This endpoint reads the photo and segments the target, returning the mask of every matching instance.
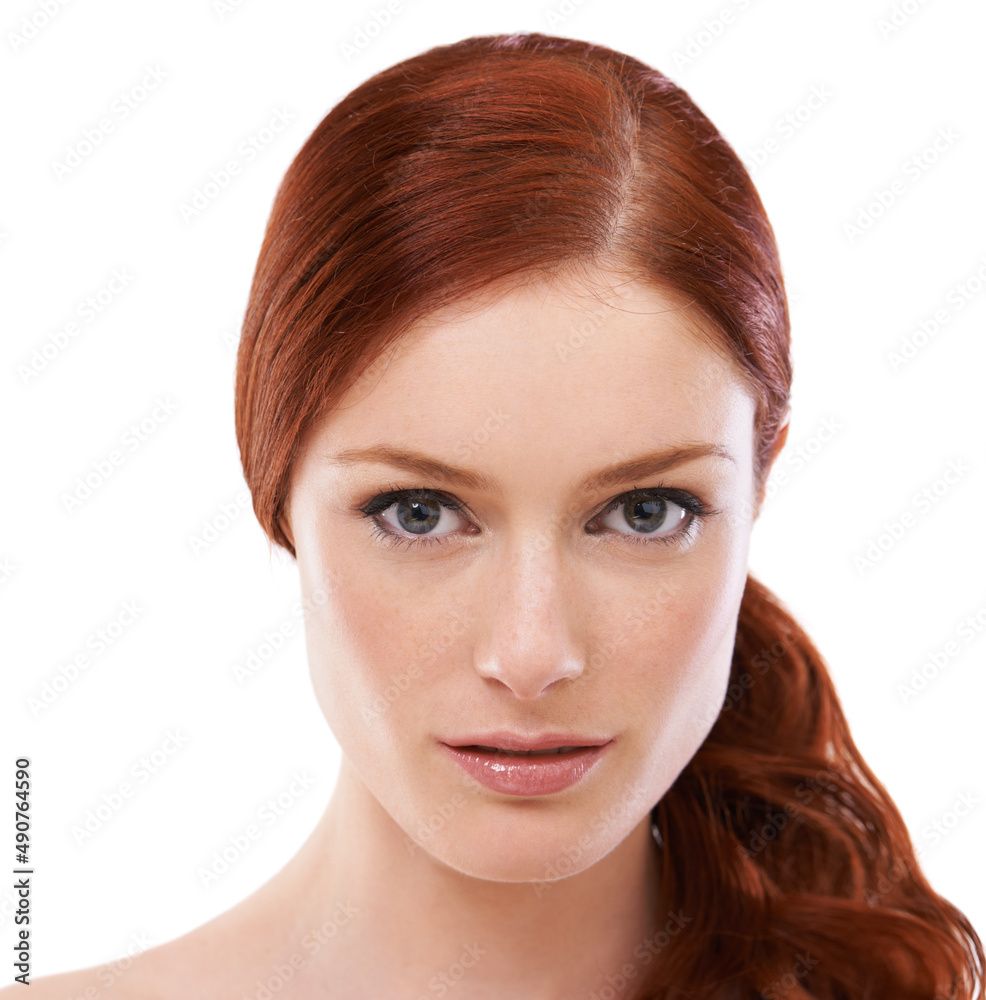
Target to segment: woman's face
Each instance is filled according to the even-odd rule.
[[[703,741],[725,696],[754,515],[753,403],[733,364],[694,334],[696,319],[649,285],[597,270],[591,284],[574,277],[475,299],[432,314],[374,366],[310,435],[292,471],[285,527],[296,548],[303,592],[313,611],[307,622],[308,655],[317,698],[348,763],[398,826],[435,858],[468,875],[504,881],[538,881],[584,870],[614,849],[660,800]],[[566,745],[606,744],[601,750],[536,757],[450,750],[447,744],[504,746],[508,733],[526,745],[538,737],[560,737]],[[382,496],[404,490],[423,491],[416,497]]]

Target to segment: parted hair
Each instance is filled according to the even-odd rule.
[[[494,282],[525,281],[599,263],[614,264],[697,308],[717,348],[732,358],[755,399],[754,479],[761,496],[770,456],[787,413],[792,375],[789,313],[775,238],[758,193],[737,154],[681,87],[634,57],[583,41],[533,33],[476,37],[430,49],[372,76],[330,109],[292,162],[277,192],[254,274],[237,357],[235,419],[242,464],[257,516],[271,541],[295,553],[280,524],[290,471],[304,436],[416,320]],[[670,1000],[761,997],[830,1000],[972,1000],[983,997],[983,946],[966,916],[929,887],[899,811],[856,748],[822,656],[775,595],[750,575],[742,597],[728,693],[704,743],[651,813],[663,844],[658,925],[669,927],[635,966],[636,998]]]

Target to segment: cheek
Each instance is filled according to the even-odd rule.
[[[732,550],[721,548],[707,558],[690,564],[689,573],[677,576],[674,586],[639,633],[632,657],[635,678],[626,688],[625,712],[633,719],[639,743],[632,749],[646,780],[659,799],[700,747],[718,716],[726,692],[734,648],[738,613],[746,578],[746,547],[743,539],[736,539]]]
[[[335,586],[322,606],[316,607],[305,625],[312,681],[320,706],[342,749],[356,762],[365,747],[372,747],[371,757],[376,758],[390,746],[406,753],[408,740],[426,738],[435,724],[434,707],[429,717],[427,694],[456,658],[456,649],[472,620],[466,610],[442,594],[441,599],[429,600],[426,593],[416,592],[383,571],[376,573],[363,564],[348,573],[344,564],[339,567],[344,584]],[[319,572],[302,568],[303,590],[327,586]]]

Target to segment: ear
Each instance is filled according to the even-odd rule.
[[[788,434],[790,423],[790,407],[785,414],[784,422],[778,431],[776,439],[772,447],[770,452],[767,470],[765,470],[768,476],[770,470],[779,453],[785,445]]]
[[[282,532],[291,544],[292,548],[296,551],[296,547],[291,528],[288,513],[285,509],[276,519],[276,521]]]
[[[769,453],[763,473],[763,484],[757,498],[756,517],[758,517],[766,494],[767,484],[776,459],[786,442],[790,424],[790,406],[784,415],[784,421],[779,430]]]

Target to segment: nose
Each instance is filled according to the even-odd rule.
[[[535,538],[520,541],[504,554],[504,565],[494,571],[493,584],[484,595],[483,630],[475,648],[475,668],[479,676],[503,685],[518,699],[537,700],[550,686],[578,678],[585,670],[585,651],[579,639],[576,623],[582,618],[576,605],[578,582],[558,544],[540,545]]]

